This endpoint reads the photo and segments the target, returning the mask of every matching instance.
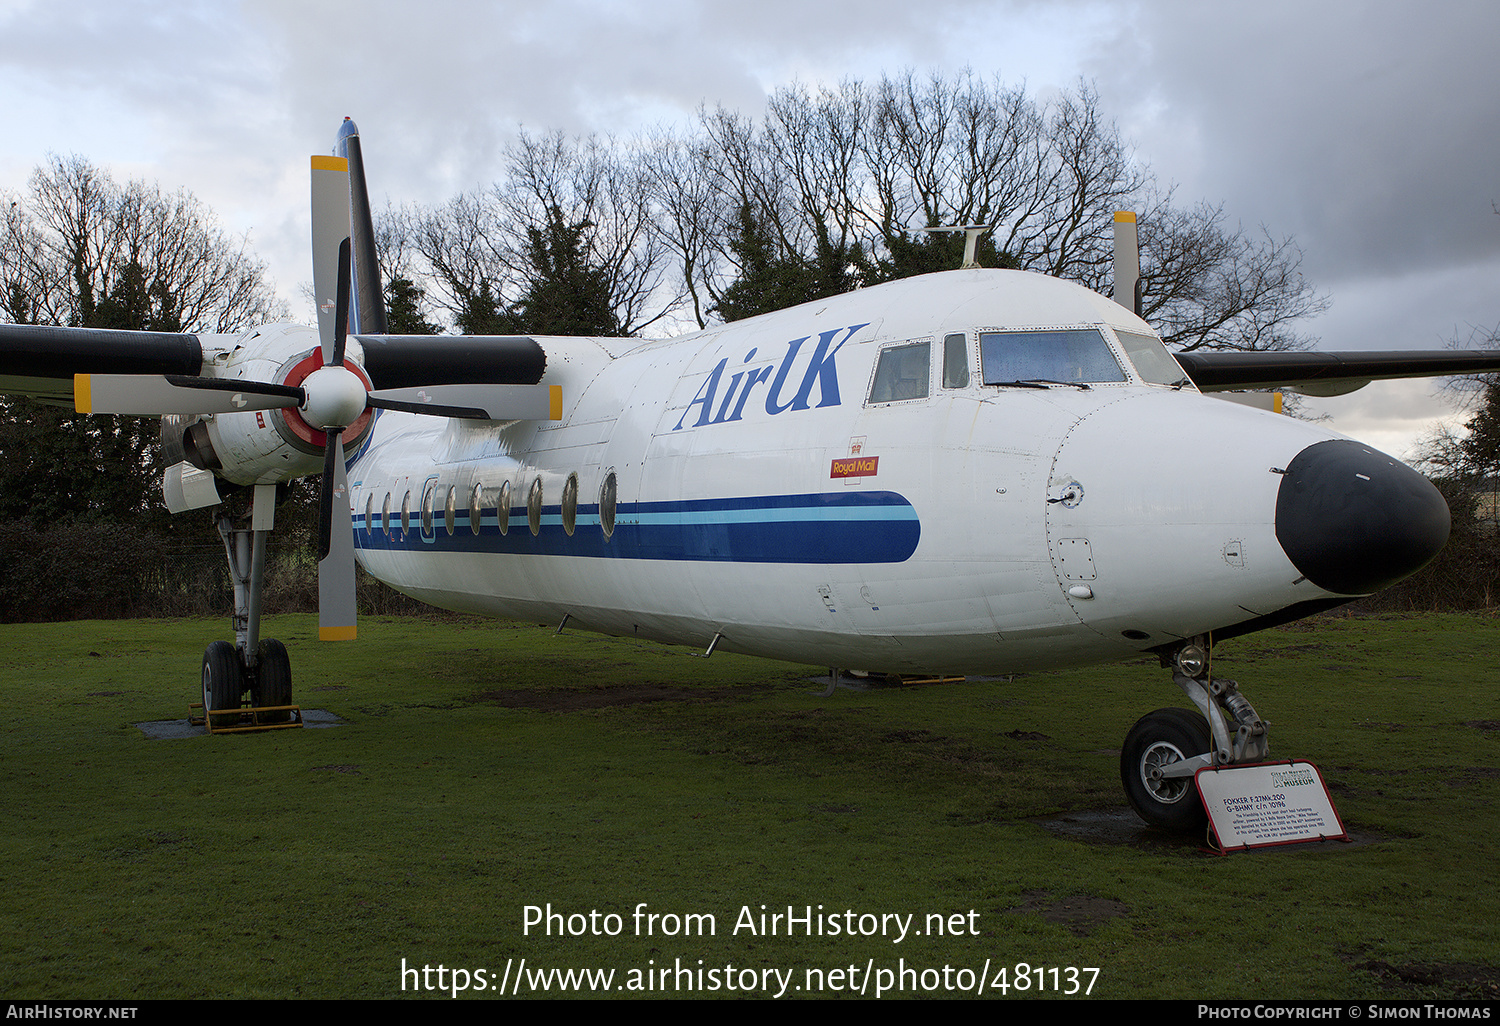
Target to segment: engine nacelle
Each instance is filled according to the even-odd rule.
[[[168,467],[182,461],[234,484],[247,485],[284,482],[323,472],[326,432],[308,423],[295,408],[196,416],[163,416],[162,421],[163,458]],[[201,337],[204,343],[204,375],[222,379],[267,382],[296,386],[324,366],[316,330],[304,326],[283,324],[259,328],[240,336]],[[345,451],[352,452],[367,437],[374,417],[368,408],[343,432]],[[346,365],[370,390],[370,379],[355,358],[359,348],[350,344]]]

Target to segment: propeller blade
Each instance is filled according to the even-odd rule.
[[[333,359],[329,360],[325,359],[325,365],[344,366],[347,339],[350,304],[351,269],[351,241],[346,238],[340,246],[338,254],[338,281],[337,285]]]
[[[314,290],[318,314],[319,334],[324,364],[333,364],[337,343],[336,321],[340,310],[347,316],[347,286],[344,286],[345,301],[340,303],[340,249],[350,244],[350,200],[348,161],[344,157],[314,156],[311,160],[311,199]]]
[[[355,333],[383,335],[388,331],[388,321],[383,292],[383,280],[374,239],[373,222],[363,166],[362,151],[358,130],[353,121],[346,117],[339,131],[335,152],[349,160],[352,241],[353,245],[352,303]]]
[[[320,481],[318,540],[318,556],[320,564],[329,557],[334,524],[337,470],[342,452],[342,434],[331,430],[326,433],[324,469]]]
[[[261,382],[168,375],[76,374],[74,378],[74,406],[79,413],[145,416],[234,413],[249,410],[265,410],[298,406],[306,399],[301,388]]]
[[[329,432],[320,500],[319,545],[319,640],[353,640],[356,635],[356,610],[353,529],[341,433]]]
[[[438,416],[491,421],[536,420],[560,420],[562,413],[562,386],[456,384],[375,390],[368,395],[367,404],[378,408]]]
[[[314,288],[318,312],[320,346],[324,366],[344,366],[348,323],[351,265],[350,163],[343,157],[313,156],[311,197]],[[341,427],[331,427],[326,431],[325,462],[320,494],[319,549],[320,640],[352,640],[355,636],[355,610],[353,536]]]

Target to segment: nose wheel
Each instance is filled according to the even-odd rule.
[[[1150,825],[1173,832],[1190,832],[1202,829],[1208,820],[1192,776],[1168,776],[1163,772],[1167,767],[1205,755],[1212,747],[1208,725],[1200,714],[1177,708],[1163,708],[1142,717],[1127,735],[1121,755],[1121,777],[1128,801],[1139,816]]]

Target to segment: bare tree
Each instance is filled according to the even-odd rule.
[[[185,190],[169,194],[138,180],[122,186],[83,157],[54,158],[33,173],[25,201],[12,199],[5,227],[6,243],[0,245],[0,270],[7,286],[6,313],[13,318],[43,323],[85,325],[95,323],[103,300],[131,287],[150,299],[159,326],[188,331],[225,332],[287,316],[265,276],[264,265],[250,254],[245,240],[227,235],[204,205]]]
[[[1265,227],[1256,235],[1224,226],[1222,208],[1201,204],[1185,211],[1162,202],[1149,210],[1141,222],[1143,316],[1156,327],[1170,347],[1181,352],[1204,348],[1252,350],[1286,350],[1306,348],[1312,340],[1295,330],[1295,323],[1326,310],[1328,303],[1300,273],[1301,251],[1290,238],[1275,239]]]
[[[1308,341],[1294,331],[1294,323],[1322,311],[1327,303],[1300,274],[1300,252],[1291,241],[1226,226],[1220,209],[1204,205],[1181,210],[1164,198],[1102,111],[1097,93],[1085,83],[1047,103],[967,72],[953,78],[906,73],[865,87],[854,81],[815,94],[795,85],[772,95],[762,125],[722,108],[700,114],[700,127],[716,159],[714,179],[727,202],[721,204],[720,266],[732,266],[732,220],[723,211],[752,210],[789,261],[810,265],[860,256],[874,265],[909,250],[912,229],[945,224],[995,224],[994,246],[1003,264],[1075,280],[1103,292],[1111,282],[1113,212],[1123,209],[1143,210],[1143,284],[1146,314],[1177,348],[1297,348]]]
[[[506,150],[504,173],[491,187],[460,195],[435,208],[401,210],[382,219],[383,250],[409,260],[406,276],[420,283],[429,297],[462,331],[502,324],[508,311],[538,287],[537,238],[577,238],[585,261],[608,291],[607,301],[620,330],[631,335],[675,312],[689,290],[672,270],[674,251],[669,233],[661,230],[655,200],[660,194],[643,151],[631,152],[599,136],[575,140],[558,133],[538,136],[522,131]]]
[[[4,225],[0,232],[0,312],[5,320],[16,323],[39,323],[47,318],[48,298],[55,286],[44,255],[46,247],[40,228],[19,197],[0,194],[0,202],[4,207]]]
[[[518,278],[532,285],[536,267],[530,257],[533,232],[547,232],[556,220],[579,229],[587,263],[603,275],[610,306],[623,334],[635,334],[674,311],[685,291],[669,281],[670,248],[657,229],[650,176],[632,155],[610,140],[594,136],[575,140],[557,132],[538,137],[522,131],[507,152],[506,178],[493,188],[509,265]]]
[[[724,193],[714,185],[711,168],[712,149],[701,142],[680,139],[665,130],[656,129],[642,142],[634,155],[654,214],[655,234],[675,258],[679,277],[694,321],[700,329],[707,326],[710,309],[718,299],[724,261],[720,244],[729,216]]]
[[[205,206],[185,191],[170,193],[137,180],[120,187],[106,172],[77,156],[51,159],[32,174],[26,194],[5,197],[5,219],[0,231],[0,307],[7,319],[21,323],[198,332],[229,332],[287,316],[246,243],[225,233]],[[159,430],[154,418],[92,417],[18,396],[0,401],[0,516],[54,525],[70,518],[108,520],[159,516],[155,528],[170,531],[159,503]],[[74,547],[75,537],[46,533],[38,543]]]
[[[498,211],[488,193],[463,193],[438,207],[405,211],[388,221],[387,253],[401,244],[393,235],[400,234],[419,259],[411,265],[411,277],[424,283],[427,296],[461,328],[473,327],[477,314],[492,313],[514,295],[515,284],[510,261],[505,251]]]
[[[956,76],[905,74],[817,89],[796,84],[773,92],[760,119],[718,106],[701,108],[694,126],[674,132],[658,128],[628,146],[604,138],[521,133],[506,153],[504,175],[494,186],[409,217],[406,224],[429,297],[459,322],[476,294],[506,308],[530,288],[533,233],[568,229],[609,283],[610,304],[622,329],[633,334],[664,318],[685,315],[701,327],[732,306],[740,315],[755,310],[746,293],[790,303],[943,266],[943,251],[916,233],[921,228],[955,224],[994,224],[990,262],[1072,279],[1101,292],[1111,287],[1113,213],[1124,208],[1141,213],[1143,311],[1175,348],[1285,349],[1307,344],[1296,324],[1326,308],[1326,301],[1300,274],[1301,253],[1291,240],[1226,224],[1221,207],[1178,205],[1134,156],[1088,83],[1043,102],[1025,91],[966,71]],[[778,287],[730,290],[749,275],[790,285]]]
[[[951,81],[935,74],[921,81],[910,70],[898,78],[883,77],[876,85],[872,129],[867,137],[865,156],[879,201],[881,232],[887,238],[903,227],[994,223],[1008,218],[1019,224],[1038,206],[1028,198],[1038,196],[1044,169],[1041,114],[1022,89],[988,85],[966,72]]]

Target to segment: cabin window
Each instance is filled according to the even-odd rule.
[[[373,502],[374,498],[373,493],[367,494],[367,501],[365,515],[365,525],[367,534],[372,534],[374,529]]]
[[[456,519],[456,486],[449,485],[445,501],[445,525],[447,534],[451,536],[455,533]]]
[[[531,533],[535,536],[540,532],[543,498],[543,489],[541,477],[537,476],[534,480],[530,488],[527,501],[527,510],[528,522]]]
[[[471,533],[476,535],[480,534],[482,523],[482,483],[476,483],[472,489],[469,504],[469,512]]]
[[[433,529],[436,482],[429,482],[424,492],[421,511],[422,529],[424,535],[430,535]]]
[[[1067,383],[1073,384],[1125,382],[1126,376],[1100,331],[1095,329],[981,332],[979,338],[984,385]]]
[[[571,473],[565,483],[562,494],[561,511],[562,524],[566,534],[571,537],[574,533],[576,526],[578,491],[578,481],[576,473]]]
[[[966,335],[961,333],[945,335],[943,345],[943,377],[942,384],[944,388],[963,388],[968,386],[970,378]]]
[[[617,499],[617,481],[615,472],[610,471],[606,476],[601,487],[599,502],[600,525],[606,540],[610,539],[614,530]]]
[[[497,501],[497,522],[499,531],[502,536],[507,534],[510,525],[511,509],[511,486],[509,481],[505,481],[501,485]]]
[[[930,344],[924,341],[888,347],[881,352],[869,394],[869,403],[885,403],[926,398],[929,393],[930,367]]]
[[[411,518],[411,494],[408,489],[403,498],[401,508],[401,529],[403,537],[409,533]]]
[[[1161,340],[1153,336],[1116,329],[1116,333],[1128,359],[1142,380],[1148,383],[1170,385],[1187,384],[1189,378]]]
[[[391,493],[387,492],[385,497],[382,512],[383,530],[388,539],[392,533],[392,519],[391,515],[392,501]]]

